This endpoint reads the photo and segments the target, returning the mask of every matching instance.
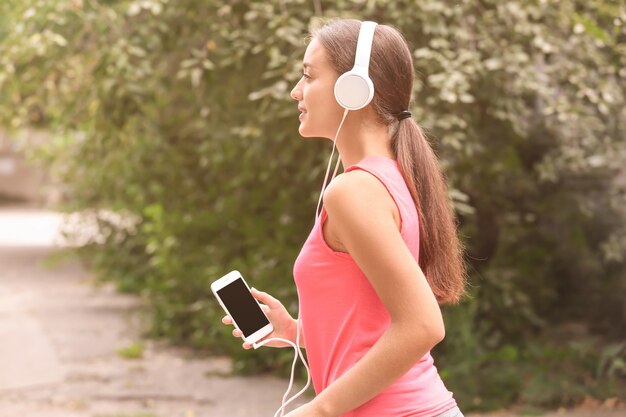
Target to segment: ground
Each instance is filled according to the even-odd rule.
[[[241,377],[232,375],[230,358],[225,357],[197,358],[190,351],[169,346],[164,342],[143,340],[140,336],[142,326],[140,310],[141,303],[137,297],[116,293],[111,285],[95,285],[93,276],[75,260],[70,259],[53,266],[45,262],[49,255],[60,251],[56,230],[61,220],[60,214],[25,206],[4,206],[0,211],[0,416],[53,417],[206,417],[273,416],[288,385],[288,380],[271,376]],[[606,409],[594,405],[573,410],[560,410],[549,413],[545,417],[567,416],[584,417],[588,416],[607,417],[626,416],[626,409]],[[143,356],[135,359],[126,358],[118,351],[138,342],[144,343]],[[507,411],[490,415],[512,417],[522,415]]]

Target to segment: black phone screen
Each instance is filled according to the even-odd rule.
[[[270,323],[263,313],[258,303],[250,293],[242,279],[239,278],[217,291],[217,293],[233,319],[246,338]]]

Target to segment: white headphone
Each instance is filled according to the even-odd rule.
[[[378,23],[371,21],[363,21],[361,25],[357,44],[354,67],[349,71],[341,75],[337,80],[334,87],[334,94],[337,101],[344,108],[350,110],[357,110],[362,108],[369,104],[373,98],[374,94],[374,86],[368,74],[368,70],[375,29]]]

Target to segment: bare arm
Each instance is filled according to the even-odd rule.
[[[361,405],[374,397],[404,374],[422,357],[443,339],[445,333],[442,316],[436,299],[421,269],[406,246],[395,223],[388,203],[391,198],[382,184],[368,173],[361,171],[353,171],[337,177],[325,192],[324,199],[327,212],[334,222],[337,236],[367,277],[390,314],[391,325],[371,349],[349,370],[320,393],[311,403],[324,416],[339,416]]]

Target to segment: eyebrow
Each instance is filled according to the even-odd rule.
[[[307,62],[305,62],[304,64],[303,62],[303,67],[305,68],[309,67],[307,68],[314,68],[316,67]]]

